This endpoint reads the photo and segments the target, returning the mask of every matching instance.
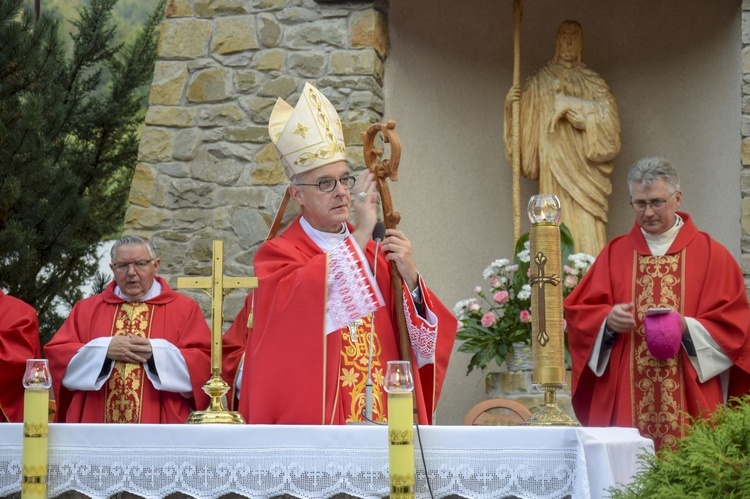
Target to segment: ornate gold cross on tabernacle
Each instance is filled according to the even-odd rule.
[[[546,331],[545,300],[544,285],[549,283],[556,287],[560,282],[560,277],[556,274],[549,276],[544,276],[544,267],[547,262],[547,258],[541,250],[535,255],[534,262],[537,267],[537,276],[530,276],[530,286],[538,285],[539,288],[537,296],[538,318],[539,319],[537,340],[541,346],[545,346],[549,341],[549,337]]]
[[[210,296],[212,304],[211,311],[211,371],[212,375],[202,389],[212,398],[209,407],[206,411],[195,411],[188,421],[190,423],[245,423],[240,415],[226,410],[222,397],[229,389],[229,385],[221,378],[222,361],[223,298],[235,289],[240,288],[252,289],[257,287],[259,280],[255,277],[229,277],[223,275],[223,240],[213,240],[212,275],[208,277],[178,277],[177,287],[181,289],[200,289]]]

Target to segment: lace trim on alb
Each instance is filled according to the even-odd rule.
[[[328,312],[333,326],[337,329],[343,327],[364,316],[375,311],[378,307],[377,300],[362,268],[354,253],[349,247],[347,239],[328,252]]]

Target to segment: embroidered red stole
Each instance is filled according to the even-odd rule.
[[[377,332],[373,327],[373,315],[369,314],[356,323],[356,329],[344,328],[342,334],[342,346],[339,379],[339,386],[341,402],[346,422],[364,422],[364,418],[366,402],[366,388],[369,360],[370,341],[372,338],[372,366],[371,371],[372,385],[372,420],[380,422],[387,420],[387,413],[383,388],[384,374],[384,367],[381,360],[382,350]],[[350,334],[353,329],[356,334]]]
[[[636,311],[636,328],[630,338],[632,420],[642,435],[653,439],[657,449],[664,445],[672,445],[683,436],[682,428],[685,423],[685,417],[680,408],[685,406],[685,389],[682,375],[681,358],[679,354],[665,361],[658,361],[650,354],[645,341],[645,331],[643,322],[647,308],[668,308],[683,313],[684,299],[684,286],[685,253],[684,249],[679,253],[660,256],[634,254],[633,294]]]
[[[117,361],[105,386],[105,406],[104,423],[140,423],[144,380],[145,373],[142,365]],[[117,305],[112,324],[111,336],[129,335],[130,334],[146,338],[150,337],[154,305],[138,302],[126,302]]]

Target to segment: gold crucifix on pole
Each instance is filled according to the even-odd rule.
[[[212,336],[211,351],[211,377],[202,388],[211,398],[208,408],[204,411],[196,411],[191,414],[187,423],[245,423],[244,419],[238,412],[228,411],[222,398],[229,390],[229,385],[223,379],[221,375],[222,367],[222,337],[223,315],[223,298],[237,288],[246,288],[251,289],[256,288],[259,280],[255,277],[229,277],[223,275],[223,240],[213,240],[212,275],[208,277],[179,277],[177,283],[178,289],[200,289],[211,297],[211,332]]]

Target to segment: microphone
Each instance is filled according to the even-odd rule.
[[[381,242],[385,236],[386,227],[382,221],[379,221],[375,224],[372,235],[372,239],[377,243]]]

